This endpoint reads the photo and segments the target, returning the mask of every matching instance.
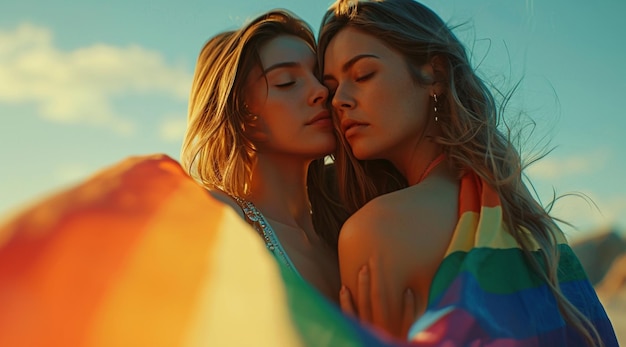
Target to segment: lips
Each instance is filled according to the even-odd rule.
[[[345,118],[341,123],[341,128],[343,133],[346,138],[350,136],[360,128],[367,125],[366,123],[356,121],[351,119]]]
[[[318,122],[324,122],[329,121],[331,120],[330,113],[326,110],[324,110],[319,113],[309,121],[305,124],[307,125],[311,125]]]

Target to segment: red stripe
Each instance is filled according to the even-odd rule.
[[[500,200],[496,191],[485,183],[479,176],[472,172],[468,172],[461,178],[461,190],[459,194],[460,201],[459,202],[459,216],[466,212],[474,212],[479,213],[482,207],[495,207],[500,206]]]
[[[76,332],[87,333],[95,311],[136,247],[148,231],[146,225],[152,222],[162,203],[179,190],[181,183],[189,179],[172,159],[163,156],[128,159],[99,174],[86,182],[41,202],[0,229],[0,235],[8,235],[8,239],[0,250],[0,339],[0,345],[40,345],[43,341],[47,345],[79,345],[85,337]],[[200,188],[196,194],[204,194]]]

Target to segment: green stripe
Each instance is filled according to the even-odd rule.
[[[351,326],[336,307],[314,288],[302,279],[294,274],[294,272],[279,262],[283,279],[287,292],[289,311],[299,331],[300,336],[306,346],[322,345],[327,346],[347,346],[362,347],[360,340],[353,330]]]
[[[508,249],[475,248],[467,252],[458,251],[445,258],[433,280],[429,296],[429,302],[433,301],[450,286],[459,273],[468,272],[478,279],[483,290],[490,293],[499,294],[509,294],[523,289],[541,286],[544,282],[532,269],[521,250],[516,248]],[[586,275],[576,256],[568,245],[563,244],[558,246],[561,253],[558,274],[560,283],[571,281],[586,279]],[[543,267],[544,263],[538,251],[531,253]]]

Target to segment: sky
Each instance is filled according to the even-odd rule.
[[[236,28],[270,8],[286,8],[305,19],[316,31],[323,14],[332,0],[260,0],[198,1],[128,0],[92,1],[1,0],[0,16],[0,216],[6,216],[53,193],[78,183],[100,170],[130,156],[164,153],[177,160],[186,123],[187,101],[196,59],[203,44],[218,32]],[[429,0],[423,2],[456,28],[455,33],[465,43],[480,76],[505,92],[520,82],[507,109],[507,118],[527,130],[531,120],[535,123],[534,131],[521,139],[520,150],[527,155],[551,149],[548,155],[528,168],[527,173],[543,205],[551,201],[553,194],[566,196],[557,201],[552,214],[573,224],[574,228],[563,226],[570,239],[585,238],[593,231],[607,228],[626,229],[626,185],[622,180],[626,171],[626,141],[621,132],[626,130],[626,116],[623,105],[626,89],[626,49],[624,43],[623,15],[626,11],[626,2],[621,0],[584,1],[580,0]]]

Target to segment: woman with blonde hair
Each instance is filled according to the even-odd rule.
[[[351,216],[342,227],[338,242],[340,270],[343,287],[340,296],[343,308],[392,336],[404,339],[408,336],[419,345],[568,346],[616,346],[617,342],[610,322],[581,266],[552,217],[533,197],[522,179],[523,164],[518,152],[500,126],[502,113],[487,84],[480,79],[471,65],[464,46],[434,11],[413,0],[338,1],[324,15],[318,39],[318,54],[325,84],[331,92],[333,113],[341,142],[336,158],[340,195]],[[388,186],[381,186],[380,177],[396,177],[395,182],[404,182],[405,188],[389,192]],[[407,300],[413,304],[408,308],[420,317],[411,327],[403,319]]]
[[[232,207],[259,232],[269,249],[281,264],[306,280],[332,301],[337,301],[339,286],[336,245],[338,227],[335,221],[342,211],[330,201],[323,179],[324,157],[335,150],[336,144],[331,118],[326,106],[327,90],[320,82],[316,73],[315,39],[309,26],[296,16],[284,10],[274,10],[260,16],[240,29],[219,34],[207,42],[198,59],[189,102],[188,126],[182,149],[182,166],[216,198]]]

